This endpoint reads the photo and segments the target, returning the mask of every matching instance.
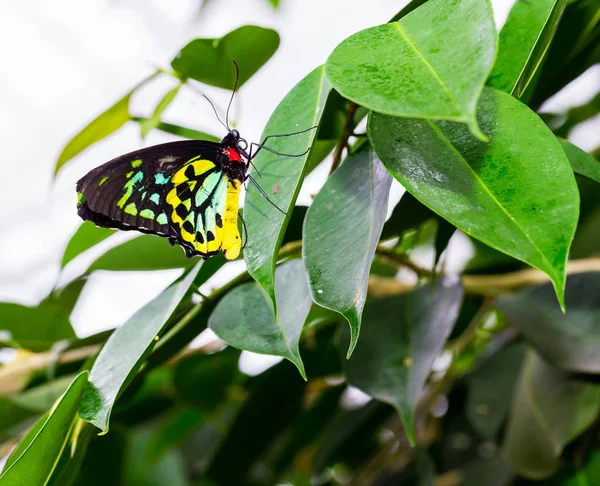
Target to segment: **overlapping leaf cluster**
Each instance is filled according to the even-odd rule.
[[[566,140],[574,127],[599,113],[598,99],[560,114],[538,114],[541,104],[600,60],[600,6],[594,0],[517,0],[503,29],[497,34],[489,0],[414,0],[388,23],[353,34],[290,91],[272,114],[263,135],[292,133],[315,125],[319,130],[271,140],[274,152],[305,155],[290,160],[264,150],[253,162],[253,173],[270,200],[251,185],[245,195],[244,212],[248,235],[244,255],[247,270],[207,296],[197,290],[227,263],[221,256],[196,264],[160,238],[145,235],[115,246],[94,260],[84,274],[53,292],[35,308],[9,303],[0,304],[1,346],[18,350],[16,359],[0,368],[0,456],[9,454],[0,484],[209,484],[216,485],[331,484],[483,484],[600,484],[600,266],[598,259],[600,161]],[[234,59],[240,66],[242,86],[276,51],[280,37],[272,30],[246,25],[219,39],[194,39],[171,61],[172,70],[155,72],[80,132],[61,152],[56,171],[80,152],[130,122],[140,124],[142,137],[155,128],[186,138],[218,139],[192,129],[164,122],[161,117],[182,86],[202,83],[231,90],[235,79]],[[117,329],[82,340],[75,336],[68,319],[91,271],[152,270],[184,268],[182,276]],[[157,76],[170,76],[177,81],[145,118],[129,113],[130,96]],[[114,234],[86,223],[72,237],[62,257],[63,267]],[[332,159],[330,174],[308,209],[295,203],[307,173]],[[239,372],[240,349],[287,359],[253,378]],[[474,251],[464,270],[453,274],[449,241],[468,242]],[[221,340],[194,351],[188,344],[208,326]],[[407,190],[385,221],[393,178]],[[356,404],[356,387],[372,399]],[[366,135],[355,133],[366,115]]]

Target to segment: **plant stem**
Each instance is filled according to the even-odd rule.
[[[329,175],[333,173],[341,163],[342,156],[344,149],[348,146],[348,141],[352,133],[354,121],[354,117],[359,106],[355,102],[348,101],[346,107],[346,118],[342,133],[342,134],[334,152],[332,164]]]

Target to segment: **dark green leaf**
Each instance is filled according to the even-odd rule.
[[[570,108],[566,113],[551,114],[541,114],[542,117],[553,130],[557,136],[567,138],[575,126],[592,118],[600,113],[600,92],[591,100],[581,105]]]
[[[278,48],[280,39],[278,33],[271,29],[248,25],[239,28],[218,39],[196,39],[187,44],[171,62],[171,66],[184,77],[188,77],[207,84],[227,89],[234,89],[236,77],[236,70],[233,60],[239,65],[239,86],[242,85],[268,61]]]
[[[20,445],[10,458],[0,480],[3,486],[43,485],[47,483],[67,442],[77,410],[84,386],[87,382],[88,372],[82,372],[72,383],[65,393],[57,402],[48,416],[43,416],[22,441]]]
[[[433,284],[423,286],[408,293],[377,301],[365,308],[363,332],[352,357],[342,364],[348,381],[368,394],[395,407],[399,414],[410,442],[414,443],[413,421],[415,408],[433,362],[449,336],[459,312],[463,291],[458,279],[438,278]],[[349,340],[344,338],[342,346],[346,346]]]
[[[534,347],[554,366],[570,371],[590,373],[600,373],[600,297],[597,290],[600,286],[600,272],[573,274],[568,277],[565,299],[568,311],[564,315],[552,297],[552,287],[548,284],[524,290],[516,294],[501,297],[498,301],[498,307],[507,317],[509,324],[515,326]]]
[[[176,367],[174,373],[173,383],[179,395],[188,403],[202,410],[210,411],[215,407],[225,398],[228,387],[239,373],[238,364],[240,352],[232,348],[228,348],[222,351],[208,355],[197,355],[180,362]]]
[[[565,373],[553,368],[531,351],[526,357],[519,384],[513,404],[506,437],[506,446],[509,459],[519,474],[532,479],[542,479],[551,475],[558,467],[558,457],[566,445],[582,433],[595,419],[600,409],[600,386],[575,380]]]
[[[203,263],[199,263],[190,271],[138,311],[126,322],[112,334],[98,356],[92,368],[88,385],[85,390],[79,412],[81,417],[102,430],[103,434],[108,433],[110,416],[116,399],[136,373],[152,350],[165,324],[191,286]]]
[[[303,363],[299,353],[299,341],[303,326],[312,304],[310,293],[307,283],[302,260],[297,259],[283,264],[277,269],[275,277],[275,289],[277,297],[278,316],[276,321],[269,298],[256,283],[244,284],[234,289],[222,299],[215,309],[209,320],[209,327],[222,339],[234,347],[258,353],[285,357],[296,365],[302,376],[306,378]]]
[[[172,409],[151,438],[148,445],[148,454],[156,458],[165,452],[180,445],[193,434],[203,425],[207,422],[209,417],[207,412],[196,409],[198,408],[185,406]]]
[[[429,0],[412,0],[389,21],[394,22],[399,20],[411,12],[427,2]]]
[[[559,301],[563,302],[566,262],[571,241],[577,224],[579,196],[570,164],[553,134],[534,113],[516,99],[503,92],[487,88],[481,97],[478,112],[480,124],[491,141],[487,145],[471,136],[464,126],[456,123],[388,117],[377,114],[371,114],[368,131],[375,148],[382,161],[403,186],[423,203],[466,233],[503,252],[544,271],[553,281]]]
[[[437,215],[424,205],[410,193],[405,192],[399,202],[395,207],[390,217],[385,224],[382,232],[381,239],[388,239],[401,236],[405,231],[414,229],[431,219],[437,218]]]
[[[590,67],[600,62],[600,3],[596,0],[579,0],[570,2],[564,13],[550,50],[539,77],[539,82],[530,106],[538,107],[545,101],[583,73]]]
[[[63,255],[61,266],[63,267],[77,256],[104,240],[109,237],[115,234],[115,230],[95,226],[92,222],[84,222],[78,229],[75,234],[71,237]]]
[[[248,239],[244,252],[244,258],[250,274],[267,292],[275,305],[274,276],[275,266],[280,246],[305,174],[308,155],[294,158],[281,157],[264,150],[252,163],[263,177],[255,177],[271,200],[284,214],[267,201],[256,188],[250,185],[245,197],[244,215],[248,232]],[[308,75],[289,92],[273,113],[262,135],[285,134],[307,129],[319,124],[321,114],[329,89],[328,84],[324,76],[324,68],[321,66]],[[269,140],[269,147],[279,152],[289,154],[302,154],[312,146],[315,136],[315,130],[311,130],[303,134]]]
[[[82,277],[74,280],[61,288],[56,288],[37,306],[40,308],[53,310],[65,316],[70,316],[74,308],[87,281],[85,277]]]
[[[488,0],[431,0],[397,22],[370,28],[353,35],[341,43],[328,58],[326,66],[327,76],[334,88],[347,98],[374,111],[394,116],[417,118],[453,120],[468,124],[472,132],[485,141],[475,118],[477,101],[494,61],[496,45],[496,36],[492,7]],[[403,62],[389,62],[392,58]]]
[[[488,85],[506,92],[518,98],[522,97],[539,69],[553,39],[568,0],[538,0],[534,2],[527,0],[518,0],[513,7],[499,37],[498,56],[488,82]]]
[[[361,150],[348,158],[327,181],[309,208],[305,221],[303,241],[303,256],[313,299],[320,306],[337,311],[348,320],[351,330],[351,339],[348,356],[352,353],[359,335],[362,313],[366,299],[370,268],[385,220],[389,191],[392,179],[369,145],[365,145]]]
[[[79,473],[87,452],[88,448],[90,442],[96,434],[96,429],[80,419],[75,421],[74,430],[71,436],[69,443],[63,452],[54,472],[51,477],[47,486],[71,486],[75,484],[79,476]]]
[[[219,142],[221,138],[198,130],[169,123],[159,122],[154,128],[158,130],[191,140],[206,140],[215,142]],[[142,125],[149,119],[141,117],[132,117],[132,119]]]
[[[171,246],[167,240],[153,235],[141,235],[113,248],[97,259],[89,268],[88,273],[96,270],[129,271],[159,270],[188,267],[194,262],[186,257],[182,249],[178,246]]]
[[[435,254],[433,268],[436,268],[442,254],[446,249],[451,239],[456,231],[456,227],[454,226],[444,219],[438,218],[438,225],[434,244]]]
[[[179,84],[168,91],[156,106],[150,118],[146,119],[140,123],[141,133],[142,140],[149,132],[160,124],[160,119],[163,113],[166,109],[173,101],[177,95],[182,84]]]
[[[595,158],[575,145],[564,139],[558,138],[571,164],[573,171],[597,182],[600,182],[600,161]]]
[[[466,415],[471,423],[482,436],[489,440],[494,440],[500,428],[504,422],[511,404],[516,382],[522,365],[525,348],[523,344],[518,343],[500,351],[487,360],[467,378],[468,390],[468,396],[466,410]]]
[[[9,331],[12,340],[18,342],[21,347],[36,351],[46,350],[52,347],[55,342],[76,336],[70,324],[68,317],[52,309],[40,308],[32,308],[12,303],[0,303],[0,331]]]

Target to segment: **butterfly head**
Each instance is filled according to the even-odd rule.
[[[246,149],[248,148],[248,144],[246,140],[242,138],[238,130],[232,129],[223,139],[220,143],[227,147],[233,149],[234,152],[248,159],[248,156]],[[241,161],[240,159],[235,161]]]

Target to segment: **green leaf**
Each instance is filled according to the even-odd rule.
[[[77,483],[82,465],[87,453],[89,444],[96,434],[96,429],[80,419],[76,419],[71,437],[69,443],[65,448],[54,472],[48,483],[48,486],[71,486]]]
[[[590,67],[600,62],[600,3],[596,0],[579,0],[570,2],[565,11],[540,74],[538,85],[532,99],[531,106],[538,108],[545,101],[583,73]]]
[[[80,417],[101,429],[103,434],[108,433],[110,417],[115,401],[142,365],[152,350],[166,323],[191,286],[202,265],[201,261],[194,268],[139,310],[126,322],[112,334],[98,356],[92,368],[88,385],[84,392],[79,411]]]
[[[86,371],[77,376],[65,393],[56,403],[48,416],[43,416],[22,441],[7,463],[6,467],[0,479],[3,486],[42,485],[46,484],[53,472],[67,442],[78,407],[84,386],[87,382],[88,372]]]
[[[352,353],[359,335],[362,313],[366,299],[370,268],[385,220],[388,198],[392,179],[369,145],[365,145],[360,151],[348,157],[327,181],[314,200],[308,211],[305,221],[303,241],[303,255],[313,300],[320,306],[337,311],[347,319],[351,329],[351,341],[347,356]]]
[[[559,301],[563,303],[566,261],[578,218],[579,196],[570,164],[553,134],[534,113],[516,99],[503,92],[487,88],[482,94],[478,110],[480,124],[490,139],[489,145],[478,141],[461,124],[389,117],[372,113],[368,127],[369,135],[380,158],[394,176],[420,201],[463,231],[492,247],[521,260],[545,272],[553,281]]]
[[[113,248],[97,259],[89,268],[88,272],[97,270],[128,271],[160,270],[189,267],[191,262],[179,246],[173,246],[164,238],[157,237],[153,235],[142,235]]]
[[[210,355],[197,355],[180,362],[174,370],[173,384],[179,395],[188,403],[202,410],[211,411],[225,398],[227,390],[239,372],[238,367],[240,352],[232,347]]]
[[[9,331],[12,340],[17,342],[23,347],[35,351],[41,351],[49,349],[58,341],[76,337],[69,321],[68,317],[51,309],[41,308],[34,308],[12,303],[0,303],[0,331]]]
[[[397,13],[389,22],[395,22],[399,20],[407,15],[411,12],[427,2],[429,0],[411,0],[408,4]]]
[[[63,255],[61,266],[65,266],[76,257],[87,250],[109,237],[115,234],[115,230],[106,228],[99,227],[90,222],[84,222],[78,229],[75,234],[71,237]]]
[[[239,28],[230,32],[220,39],[196,39],[187,44],[171,62],[171,67],[184,77],[188,77],[207,84],[227,89],[234,89],[236,77],[236,70],[233,60],[239,65],[239,86],[241,86],[268,61],[278,48],[280,40],[278,33],[271,29],[248,25]]]
[[[526,358],[512,409],[505,442],[509,460],[520,475],[537,480],[550,476],[558,467],[558,458],[565,446],[577,437],[593,423],[600,409],[600,386],[576,380],[546,363],[533,352],[529,352]]]
[[[264,150],[252,161],[255,168],[252,172],[258,183],[276,206],[287,214],[283,214],[268,201],[263,196],[253,185],[249,185],[245,198],[244,213],[248,235],[244,256],[249,273],[267,292],[275,305],[274,274],[278,252],[306,171],[309,154],[299,157],[280,157]],[[318,124],[329,91],[329,87],[324,75],[324,68],[320,66],[308,75],[288,93],[273,113],[263,132],[263,137],[275,134],[286,134],[308,129]],[[271,139],[268,143],[269,148],[281,153],[292,154],[301,154],[311,147],[315,138],[315,129],[302,134]]]
[[[431,219],[439,217],[426,206],[425,206],[411,194],[409,192],[405,192],[400,200],[393,210],[391,215],[384,225],[381,237],[382,240],[402,236],[403,233],[409,230],[414,229]]]
[[[131,97],[135,91],[154,78],[159,73],[154,73],[139,83],[122,98],[92,121],[68,142],[62,151],[55,166],[54,174],[56,174],[64,164],[90,146],[115,132],[131,119],[129,112],[129,102]]]
[[[525,345],[518,343],[506,348],[493,355],[467,377],[468,395],[465,414],[473,426],[483,437],[489,440],[494,440],[500,428],[504,423],[510,408],[516,384],[522,364],[525,351]]]
[[[527,0],[518,0],[514,5],[504,27],[499,35],[498,56],[488,82],[488,85],[506,92],[518,98],[522,97],[538,71],[549,49],[568,0],[538,0],[534,2]]]
[[[27,390],[19,394],[11,396],[9,399],[12,403],[32,412],[42,413],[50,409],[54,403],[65,391],[77,376],[72,375],[68,375]]]
[[[142,140],[149,132],[160,124],[160,119],[163,113],[166,109],[173,101],[177,95],[181,87],[181,83],[177,85],[166,93],[156,106],[150,118],[146,119],[140,123],[141,133]]]
[[[366,307],[363,318],[364,325],[360,339],[351,358],[342,364],[348,382],[375,398],[391,405],[398,411],[409,440],[414,445],[414,411],[434,360],[447,340],[458,315],[463,293],[459,280],[455,278],[438,278],[432,285],[425,285],[405,294],[375,301]],[[342,351],[349,342],[347,329],[343,334]]]
[[[39,304],[38,308],[50,309],[65,316],[70,316],[87,281],[87,278],[78,278],[61,288],[56,288]]]
[[[154,128],[161,131],[191,140],[206,140],[215,142],[219,142],[221,138],[198,130],[169,123],[159,122]],[[148,118],[138,117],[132,117],[132,120],[141,125],[141,126],[149,120]]]
[[[552,287],[548,284],[528,289],[515,294],[503,296],[498,300],[498,307],[506,315],[508,322],[519,330],[532,346],[554,366],[569,371],[587,373],[600,373],[600,303],[597,290],[600,286],[600,271],[570,275],[567,279],[567,285],[565,297],[568,311],[565,315],[552,298]]]
[[[241,349],[258,353],[284,357],[296,365],[302,376],[306,379],[303,363],[299,353],[299,341],[303,326],[312,304],[310,293],[307,283],[302,260],[296,259],[281,265],[277,270],[275,277],[275,287],[279,312],[276,321],[270,301],[261,288],[255,283],[244,284],[236,288],[226,295],[216,307],[209,319],[209,327],[222,339],[232,346]]]
[[[600,182],[600,161],[599,161],[591,155],[565,139],[559,138],[561,145],[571,164],[573,171],[588,178],[597,182]]]
[[[477,101],[494,61],[496,45],[496,35],[492,7],[488,0],[431,0],[396,22],[366,29],[348,38],[337,47],[327,60],[326,73],[333,87],[345,97],[376,112],[402,117],[453,120],[468,124],[473,134],[485,141],[475,118]]]

